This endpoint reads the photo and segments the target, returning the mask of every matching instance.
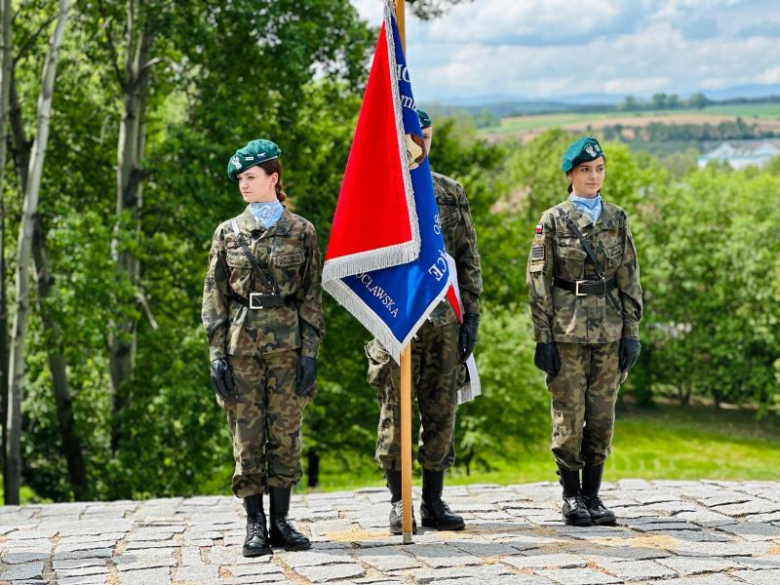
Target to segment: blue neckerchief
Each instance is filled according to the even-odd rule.
[[[601,214],[603,206],[600,192],[595,198],[586,198],[580,197],[570,194],[569,198],[578,210],[589,217],[594,225],[596,224]]]
[[[284,208],[278,200],[270,202],[249,203],[248,208],[251,213],[257,220],[257,221],[267,229],[273,226],[280,218],[283,212]]]

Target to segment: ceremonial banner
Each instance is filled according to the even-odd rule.
[[[408,71],[391,2],[386,1],[384,17],[334,217],[323,270],[323,288],[356,317],[385,347],[398,363],[402,349],[445,295],[450,284],[450,271],[439,221],[428,160],[418,119]]]

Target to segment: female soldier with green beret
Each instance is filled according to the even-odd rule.
[[[287,521],[291,491],[302,475],[300,460],[302,447],[301,430],[303,408],[315,396],[316,358],[323,330],[321,299],[321,264],[315,228],[310,222],[290,212],[283,204],[287,197],[283,190],[279,146],[268,140],[253,140],[228,160],[228,177],[238,184],[240,194],[248,206],[242,214],[219,225],[213,237],[203,295],[202,318],[210,346],[211,378],[220,406],[225,410],[233,441],[235,466],[231,489],[243,499],[247,515],[247,536],[243,548],[244,557],[272,554],[271,545],[291,550],[309,549],[311,542]],[[262,493],[270,493],[270,536],[263,507]]]
[[[600,192],[605,175],[606,160],[597,139],[585,137],[572,143],[562,158],[562,169],[568,180],[569,199],[544,212],[536,228],[527,265],[527,280],[536,341],[535,365],[546,372],[547,387],[551,395],[551,410],[553,426],[552,447],[563,489],[563,519],[568,525],[615,524],[615,514],[605,507],[599,496],[604,462],[610,452],[614,422],[614,407],[619,387],[639,357],[639,324],[642,314],[642,294],[636,250],[625,210],[603,200]]]

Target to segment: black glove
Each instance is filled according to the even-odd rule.
[[[466,313],[463,318],[463,322],[460,327],[459,336],[459,357],[461,362],[465,363],[473,351],[477,340],[477,335],[480,317],[479,313]]]
[[[307,397],[311,395],[314,389],[316,378],[316,358],[303,356],[299,358],[296,370],[296,388],[295,392],[297,396]]]
[[[635,364],[638,360],[641,350],[641,344],[638,337],[624,337],[620,339],[619,354],[619,366],[621,371],[628,372]]]
[[[559,373],[561,365],[557,351],[553,342],[545,343],[539,342],[537,344],[534,359],[534,364],[540,369],[546,372],[552,376],[555,376]]]
[[[224,357],[211,361],[210,370],[210,374],[212,386],[217,394],[227,401],[235,398],[235,385],[230,367]]]

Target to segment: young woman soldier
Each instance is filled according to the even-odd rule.
[[[626,213],[623,209],[602,199],[601,190],[605,175],[606,159],[597,140],[585,136],[570,145],[563,157],[562,168],[568,181],[569,197],[563,202],[545,211],[535,231],[527,266],[527,280],[536,341],[535,365],[546,372],[547,387],[551,395],[552,449],[563,489],[563,519],[568,525],[615,524],[615,514],[605,507],[599,495],[604,463],[611,450],[614,420],[614,407],[619,387],[638,358],[640,350],[639,325],[642,315],[642,296],[637,255]]]
[[[219,225],[213,237],[203,296],[202,319],[209,339],[212,381],[220,406],[225,410],[233,440],[235,470],[232,481],[233,492],[243,500],[247,515],[247,535],[242,552],[246,556],[272,554],[272,545],[295,551],[310,548],[310,541],[287,521],[291,489],[301,478],[301,429],[303,408],[315,395],[316,359],[323,330],[321,299],[321,263],[315,229],[309,221],[290,212],[283,204],[286,199],[281,180],[280,148],[270,140],[253,140],[229,159],[227,171],[248,206],[242,214]],[[270,493],[270,536],[267,528],[262,499],[263,493]]]

